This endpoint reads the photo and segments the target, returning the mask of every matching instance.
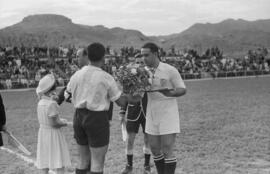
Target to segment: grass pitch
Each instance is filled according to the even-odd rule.
[[[178,135],[175,150],[178,159],[177,174],[212,174],[257,173],[261,174],[270,172],[270,158],[269,153],[270,131],[270,77],[259,77],[255,78],[220,80],[213,80],[186,82],[188,93],[183,97],[179,98],[179,102],[181,133]],[[32,158],[35,158],[38,127],[39,127],[36,114],[37,99],[35,95],[34,91],[24,91],[22,92],[1,92],[6,107],[7,117],[7,128],[13,132],[33,154]],[[124,144],[121,138],[121,130],[117,115],[119,110],[115,104],[113,120],[111,127],[111,134],[109,150],[106,158],[105,173],[118,174],[123,168],[126,162],[124,151]],[[8,153],[0,151],[0,174],[9,174],[13,173],[20,174],[36,174],[37,172],[33,166],[26,165],[23,161]],[[134,165],[135,169],[134,174],[138,174],[142,173],[143,163],[143,154],[142,150],[143,144],[142,133],[139,133],[136,138],[134,154]],[[63,128],[69,146],[73,164],[75,164],[77,155],[75,143],[73,136],[73,131],[71,127]],[[61,106],[61,117],[72,120],[74,110],[71,104],[66,103]]]

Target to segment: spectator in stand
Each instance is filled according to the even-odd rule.
[[[7,89],[11,89],[12,88],[12,84],[11,79],[6,79],[6,83]]]
[[[35,80],[37,84],[40,80],[41,78],[41,75],[39,71],[37,71],[35,76]]]
[[[257,49],[250,52],[242,59],[227,58],[213,54],[208,55],[208,57],[202,56],[201,57],[189,51],[180,54],[178,53],[173,57],[163,57],[164,62],[176,67],[178,70],[184,77],[189,78],[196,74],[201,73],[198,75],[199,77],[203,74],[207,75],[211,74],[215,76],[225,71],[230,72],[229,74],[233,74],[237,75],[244,74],[244,71],[256,71],[259,75],[262,71],[269,72],[269,68],[265,64],[265,59],[270,62],[266,54],[264,55],[260,54],[262,49]],[[39,46],[31,47],[19,46],[21,47],[7,45],[0,48],[0,73],[4,81],[12,77],[15,82],[20,74],[23,74],[26,79],[34,79],[37,71],[36,67],[45,67],[46,72],[49,70],[44,66],[45,62],[39,58],[45,58],[49,55],[54,57],[59,55],[63,58],[68,56],[70,60],[70,64],[59,63],[59,67],[64,70],[64,73],[70,77],[77,69],[72,62],[72,58],[75,57],[76,50],[73,46],[54,48],[55,47],[48,48]],[[126,58],[134,55],[139,51],[131,47],[123,47],[118,55],[122,55],[120,59],[117,57],[115,62],[113,57],[108,58],[108,63],[106,63],[105,69],[112,74],[116,67],[118,68],[120,63],[125,63]],[[169,54],[163,53],[161,54],[165,56]],[[254,72],[250,72],[247,74],[254,74]],[[34,57],[36,57],[34,61]]]

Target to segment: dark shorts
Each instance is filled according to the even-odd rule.
[[[132,105],[134,106],[129,105],[128,107],[127,114],[127,121],[126,126],[127,132],[132,133],[138,133],[140,125],[142,128],[143,133],[145,133],[145,125],[146,121],[144,113],[141,109],[140,105]]]
[[[79,145],[88,145],[91,147],[101,147],[109,144],[109,134],[110,136],[109,126],[108,111],[91,111],[87,109],[76,109],[73,122],[74,133],[74,137],[76,141]]]
[[[110,102],[110,104],[108,112],[108,116],[110,121],[112,120],[113,110],[113,102]]]
[[[1,131],[0,134],[0,147],[3,146],[3,141]]]

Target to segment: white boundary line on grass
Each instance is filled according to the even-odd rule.
[[[35,160],[32,159],[28,157],[14,151],[6,147],[0,147],[0,149],[5,151],[16,156],[25,162],[29,164],[33,164],[35,167]],[[56,174],[55,172],[50,170],[49,173],[52,174]]]
[[[3,150],[7,152],[15,155],[24,161],[30,164],[35,164],[35,161],[32,159],[28,157],[14,151],[6,147],[1,147],[1,150]]]
[[[6,92],[17,92],[30,91],[35,90],[35,88],[24,88],[20,89],[1,89],[0,92],[3,92],[1,93]]]
[[[189,82],[189,81],[193,82],[191,81],[202,81],[217,80],[221,80],[234,79],[238,79],[253,78],[259,78],[266,77],[270,77],[270,75],[261,75],[257,76],[242,76],[230,77],[226,77],[210,78],[195,79],[183,80]]]
[[[216,80],[220,80],[235,79],[240,79],[251,78],[255,78],[270,77],[270,75],[260,75],[256,76],[242,76],[230,77],[226,77],[210,78],[194,79],[183,80],[188,82],[190,81],[192,82],[195,81],[203,81]],[[37,88],[25,88],[23,89],[1,89],[0,92],[17,92],[28,91],[32,91],[33,89],[33,91]],[[62,88],[63,86],[59,87],[56,88]]]

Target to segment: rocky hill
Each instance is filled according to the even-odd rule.
[[[73,23],[72,20],[64,16],[51,14],[46,14],[42,15],[34,15],[25,17],[22,21],[18,23],[0,30],[0,44],[6,44],[19,45],[22,43],[25,45],[41,45],[45,46],[72,45],[78,46],[81,45],[86,45],[97,40],[105,45],[118,49],[124,46],[133,46],[136,48],[140,48],[145,42],[152,41],[157,43],[166,50],[174,47],[177,49],[191,48],[196,49],[200,54],[208,48],[218,46],[225,54],[232,55],[243,55],[250,49],[254,49],[260,47],[270,48],[270,20],[266,20],[248,21],[240,19],[236,20],[232,19],[225,20],[219,23],[211,24],[212,23],[201,24],[199,23],[195,24],[186,30],[182,32],[164,36],[146,36],[139,31],[135,30],[119,28],[108,28],[102,25],[94,26],[81,25]]]
[[[46,14],[48,15],[35,15],[26,17],[20,22],[14,25],[5,28],[0,30],[0,43],[5,44],[19,45],[22,43],[25,45],[41,45],[45,46],[66,45],[86,45],[90,43],[95,41],[100,42],[113,48],[119,48],[123,46],[132,46],[139,47],[145,42],[151,40],[140,32],[135,30],[130,30],[119,28],[113,28],[109,29],[101,25],[95,26],[89,26],[77,24],[74,24],[70,18],[59,15]]]
[[[195,24],[186,30],[180,33],[166,36],[167,40],[161,37],[156,38],[163,42],[163,47],[167,49],[171,48],[173,46],[176,48],[193,48],[201,52],[205,51],[209,47],[217,46],[222,49],[225,54],[232,55],[237,55],[245,53],[250,49],[254,49],[259,47],[263,47],[270,48],[270,20],[245,21],[241,19],[237,20],[230,19],[214,24],[206,23],[208,24]]]

